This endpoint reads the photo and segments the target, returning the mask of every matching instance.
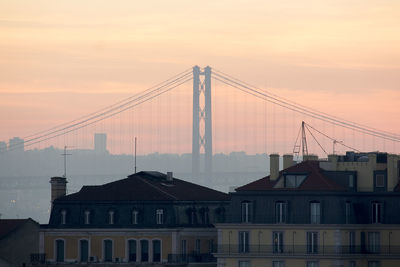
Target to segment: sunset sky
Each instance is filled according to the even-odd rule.
[[[274,93],[319,110],[350,120],[395,133],[400,133],[400,0],[369,1],[365,0],[300,1],[296,0],[268,1],[214,1],[171,1],[35,0],[1,0],[0,8],[0,140],[6,141],[13,136],[25,136],[92,112],[143,90],[195,65],[212,67]],[[234,98],[239,106],[252,105],[251,98],[244,99],[233,95],[219,83],[219,98]],[[188,115],[175,124],[189,125],[187,132],[190,137],[190,84],[186,84],[188,98],[183,98],[187,103],[181,109],[187,108]],[[292,146],[294,137],[292,128],[285,136]],[[222,115],[215,114],[215,121],[225,121]],[[278,122],[285,115],[276,111]],[[258,130],[268,132],[265,124]],[[174,96],[166,96],[167,100],[174,101]],[[141,116],[150,116],[143,109]],[[290,117],[298,127],[297,118]],[[156,105],[168,105],[163,100]],[[239,150],[245,147],[240,145],[233,148]],[[278,128],[276,136],[283,132]]]

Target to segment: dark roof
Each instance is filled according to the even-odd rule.
[[[229,195],[209,188],[174,178],[170,181],[167,181],[167,176],[163,173],[152,171],[142,172],[131,175],[124,179],[98,186],[83,186],[79,192],[58,198],[55,202],[62,201],[173,201],[177,200],[188,201],[210,201],[229,200]]]
[[[14,231],[30,220],[32,219],[1,219],[0,222],[0,239],[4,238],[6,236],[10,233]]]
[[[323,170],[319,166],[319,161],[304,161],[298,164],[297,164],[279,172],[279,176],[275,181],[270,180],[270,176],[265,177],[240,187],[235,190],[238,191],[253,191],[276,190],[285,190],[296,191],[300,190],[305,191],[312,191],[316,190],[321,191],[347,191],[347,188],[340,185],[331,179],[324,175]],[[274,186],[282,177],[283,173],[303,174],[301,173],[307,174],[306,178],[299,187],[295,188],[274,188]]]

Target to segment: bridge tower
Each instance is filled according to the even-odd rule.
[[[193,66],[193,115],[192,150],[192,178],[200,178],[200,152],[201,148],[204,148],[204,168],[203,172],[206,179],[211,179],[212,173],[212,119],[211,96],[211,68],[208,66],[201,70],[199,66]],[[200,79],[200,76],[204,76],[203,80]],[[203,93],[204,98],[200,98]]]

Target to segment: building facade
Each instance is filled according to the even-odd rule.
[[[63,187],[66,183],[63,178],[57,177],[52,178],[52,193],[55,194],[49,224],[42,227],[40,237],[40,250],[45,256],[47,264],[96,263],[100,264],[123,263],[130,263],[134,265],[151,264],[155,265],[174,264],[185,265],[194,262],[209,265],[215,265],[216,261],[212,254],[217,244],[217,233],[213,223],[221,223],[225,221],[225,211],[229,203],[229,198],[227,194],[171,177],[172,173],[164,174],[157,172],[140,172],[121,180],[98,186],[85,186],[77,193],[63,196],[59,189]]]
[[[319,161],[314,157],[309,157],[299,164],[293,165],[293,158],[286,154],[283,160],[284,170],[278,171],[279,155],[271,155],[271,175],[238,188],[232,193],[227,223],[217,224],[218,234],[218,266],[256,267],[260,266],[283,267],[316,267],[333,266],[354,267],[358,266],[373,267],[400,266],[400,219],[399,164],[400,156],[383,153],[368,153],[364,154],[348,153],[342,156],[329,156],[329,160]]]

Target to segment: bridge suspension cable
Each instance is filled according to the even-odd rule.
[[[237,79],[233,80],[233,79],[226,76],[218,71],[214,71],[214,75],[213,78],[227,85],[259,98],[285,108],[302,114],[308,116],[321,120],[334,125],[353,130],[358,132],[383,139],[388,140],[395,142],[400,142],[400,138],[399,135],[382,131],[374,130],[369,127],[364,127],[356,123],[346,121],[330,115],[321,112],[315,111],[307,107],[301,105],[293,104],[280,98],[280,97],[271,95],[257,88],[243,83]]]
[[[23,145],[28,146],[54,138],[88,126],[121,113],[136,106],[146,102],[179,86],[191,80],[192,79],[190,69],[189,69],[159,84],[132,96],[100,110],[89,114],[78,119],[57,126],[41,132],[31,135],[31,138],[21,143],[9,147],[8,151],[11,151]]]

